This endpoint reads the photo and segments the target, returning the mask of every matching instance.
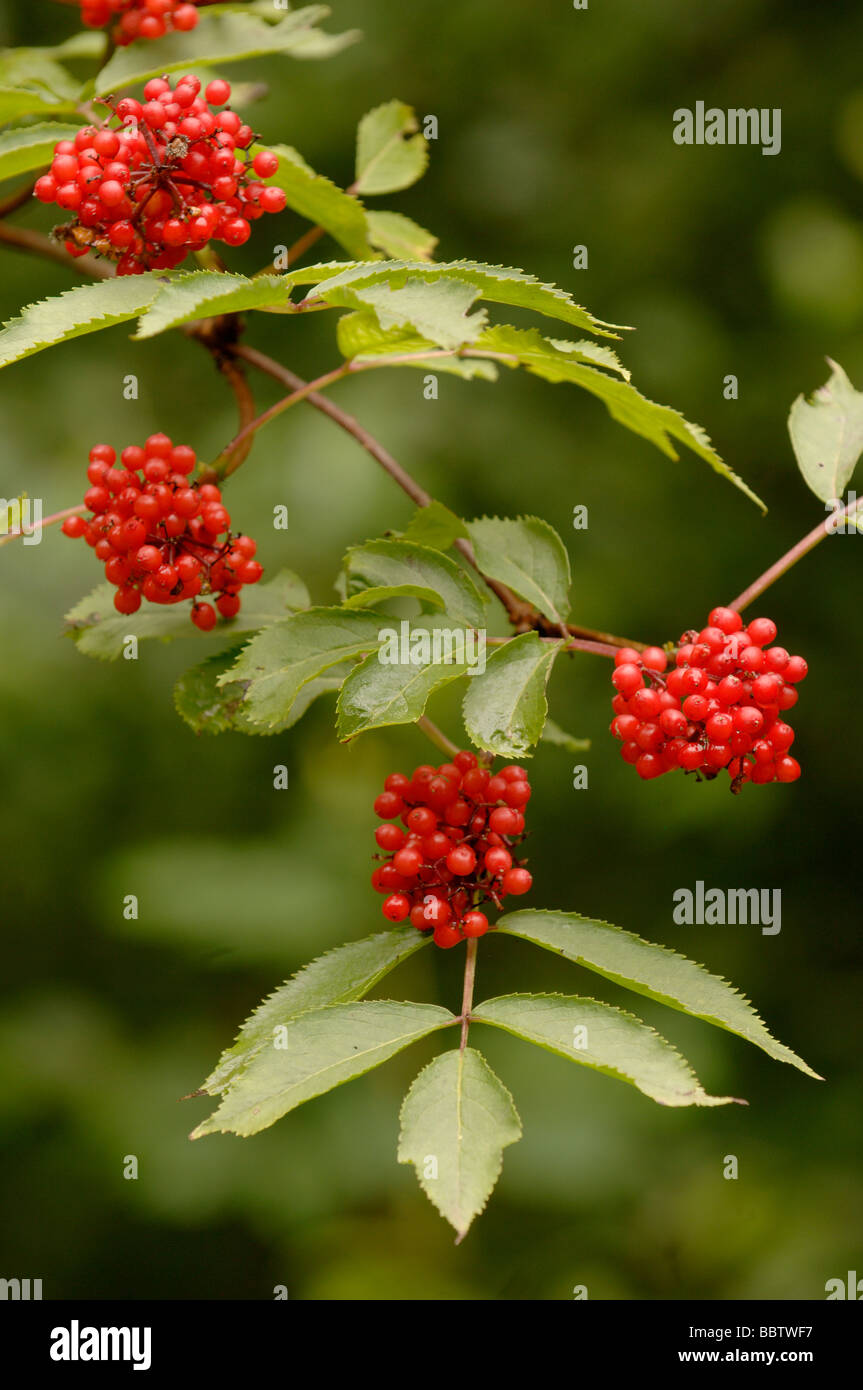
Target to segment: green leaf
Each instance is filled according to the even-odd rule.
[[[415,183],[424,174],[428,161],[428,147],[423,135],[419,133],[414,109],[396,99],[377,107],[363,116],[358,127],[354,189],[365,196],[399,191]]]
[[[381,661],[382,651],[372,653],[349,674],[342,687],[337,706],[337,723],[338,737],[345,742],[370,729],[415,722],[423,715],[428,698],[435,690],[468,673],[471,668],[464,659],[436,664],[386,664]],[[453,634],[464,643],[465,633]]]
[[[271,729],[251,722],[246,715],[244,702],[248,686],[246,682],[233,681],[221,686],[217,682],[236,660],[242,650],[241,646],[236,646],[211,657],[184,673],[174,686],[174,702],[177,712],[196,734],[217,734],[231,730],[256,736],[280,733],[295,725],[318,696],[338,690],[351,668],[347,666],[336,668],[332,674],[309,681],[301,690],[285,717]]]
[[[208,66],[252,58],[271,53],[288,52],[300,45],[315,24],[330,13],[329,6],[316,4],[292,12],[273,25],[256,15],[230,12],[212,13],[202,9],[198,26],[188,33],[173,32],[162,38],[118,48],[95,80],[95,95],[104,95],[189,66]]]
[[[235,1043],[223,1052],[218,1064],[200,1088],[210,1096],[222,1093],[258,1052],[274,1042],[274,1029],[305,1012],[333,1004],[357,1001],[390,971],[429,942],[431,938],[408,926],[377,933],[335,948],[307,965],[264,999],[240,1028]]]
[[[388,620],[380,615],[341,608],[313,608],[276,623],[256,635],[244,649],[235,665],[219,679],[219,685],[226,685],[240,679],[248,682],[245,713],[252,722],[273,726],[285,718],[305,683],[344,661],[376,649],[380,642],[381,628]]]
[[[81,125],[56,122],[44,122],[0,131],[0,181],[50,165],[56,144],[61,140],[74,139]]]
[[[584,362],[585,343],[573,344],[543,338],[533,330],[521,330],[502,325],[489,328],[474,347],[476,351],[491,351],[499,355],[498,360],[510,366],[522,365],[533,374],[552,382],[572,382],[599,398],[605,405],[613,419],[652,443],[670,458],[679,458],[671,439],[679,441],[708,463],[714,470],[741,490],[765,512],[766,507],[759,497],[726,465],[713,448],[707,435],[700,427],[687,421],[679,412],[651,401],[640,394],[628,380],[618,380]]]
[[[369,286],[386,283],[395,291],[409,279],[421,278],[431,284],[455,280],[474,287],[482,299],[516,306],[564,321],[598,336],[617,336],[613,326],[596,319],[590,312],[575,303],[569,294],[555,286],[541,283],[533,276],[514,268],[491,266],[465,260],[430,265],[419,261],[393,261],[371,265],[366,264],[337,266],[328,264],[308,268],[306,279],[294,283],[313,283],[319,286],[325,281],[330,288]]]
[[[439,350],[436,343],[421,336],[412,329],[395,327],[383,329],[374,311],[366,309],[342,315],[337,323],[337,341],[344,358],[359,361],[373,360],[379,367],[404,366],[429,372],[454,374],[466,379],[497,380],[497,370],[494,364],[477,358],[462,358],[455,356],[433,356]]]
[[[81,83],[56,59],[81,55],[70,52],[73,40],[56,47],[27,47],[0,50],[0,83],[10,88],[23,88],[43,92],[46,96],[69,102],[75,102],[80,99]],[[86,35],[88,40],[96,39],[101,52],[104,46],[104,36]]]
[[[570,609],[569,594],[571,575],[568,554],[560,537],[554,529],[540,518],[529,516],[516,519],[480,518],[466,524],[475,551],[479,569],[488,576],[508,586],[520,597],[534,605],[545,617],[558,624],[565,622]]]
[[[805,481],[818,498],[825,502],[842,499],[863,449],[863,394],[855,389],[841,366],[827,358],[832,373],[826,384],[815,391],[808,402],[802,394],[793,402],[788,419],[788,428],[798,465]]]
[[[561,747],[572,753],[577,753],[588,751],[591,746],[591,740],[573,736],[564,731],[552,718],[547,718],[542,733],[542,741]]]
[[[575,996],[515,994],[489,1000],[472,1010],[472,1021],[491,1024],[580,1064],[632,1084],[645,1095],[665,1106],[716,1106],[734,1102],[734,1096],[714,1097],[705,1092],[688,1063],[668,1042],[638,1018],[599,1001]]]
[[[375,540],[349,550],[346,559],[348,586],[347,607],[368,607],[397,596],[415,597],[424,604],[445,611],[451,623],[480,628],[485,622],[485,603],[467,573],[450,558],[429,547],[402,540]]]
[[[386,1001],[369,1001],[336,1004],[306,1012],[286,1022],[282,1037],[277,1033],[271,1044],[255,1054],[229,1088],[216,1112],[193,1131],[192,1139],[214,1132],[232,1132],[245,1136],[255,1134],[301,1104],[372,1069],[420,1038],[458,1021],[447,1009],[435,1005]]]
[[[75,101],[64,101],[46,90],[33,87],[19,87],[0,84],[0,124],[16,120],[23,116],[36,115],[54,116],[61,115],[74,115],[76,108]],[[44,162],[50,164],[50,155]]]
[[[253,279],[244,276],[214,271],[199,270],[180,275],[160,288],[157,296],[141,319],[134,338],[146,339],[180,325],[200,318],[279,305],[289,306],[289,293],[277,275],[262,275]]]
[[[438,347],[451,351],[477,340],[486,323],[486,310],[467,313],[478,297],[478,290],[466,283],[452,279],[431,284],[418,277],[409,277],[396,288],[383,283],[365,286],[335,285],[329,281],[319,288],[319,296],[328,303],[339,307],[372,309],[384,331],[409,329]]]
[[[120,615],[112,604],[116,588],[106,583],[98,587],[73,607],[65,618],[67,629],[82,653],[104,660],[114,660],[122,655],[125,641],[131,635],[139,640],[156,639],[167,641],[183,636],[199,642],[205,637],[190,621],[191,601],[161,607],[146,603],[133,615]],[[245,591],[239,615],[228,621],[221,619],[213,634],[216,638],[255,630],[284,617],[286,611],[297,608],[308,602],[308,594],[301,580],[290,571],[283,570],[267,583],[260,583]]]
[[[449,549],[458,538],[467,538],[468,534],[467,529],[463,521],[441,502],[434,500],[428,506],[417,509],[401,537],[405,541],[426,546],[442,551]]]
[[[288,207],[313,223],[321,226],[352,256],[377,260],[379,255],[369,241],[366,213],[361,202],[325,177],[315,172],[295,149],[286,145],[253,146],[253,154],[259,149],[270,149],[280,157],[279,170],[265,183],[284,189]]]
[[[401,1109],[398,1161],[415,1165],[418,1180],[429,1199],[462,1239],[476,1216],[482,1212],[501,1172],[503,1149],[521,1138],[521,1123],[510,1094],[479,1052],[467,1047],[463,1053],[457,1049],[439,1055],[421,1071],[407,1093]]]
[[[816,1079],[822,1079],[789,1049],[773,1039],[750,1003],[733,986],[695,962],[667,948],[645,940],[621,928],[575,914],[525,910],[505,914],[497,923],[497,931],[530,940],[627,988],[724,1029],[756,1045],[776,1060],[787,1062]]]
[[[372,246],[389,256],[399,259],[411,259],[430,260],[438,243],[438,238],[405,215],[397,212],[378,210],[366,210],[368,238]]]
[[[143,311],[155,298],[161,287],[157,273],[150,272],[139,276],[123,277],[86,284],[23,309],[20,316],[6,323],[0,333],[0,367],[15,362],[55,344],[130,320]]]
[[[541,736],[548,708],[545,691],[552,664],[563,643],[541,640],[536,633],[530,632],[513,639],[494,651],[483,674],[472,676],[463,704],[463,717],[468,734],[475,745],[504,757],[526,757]]]

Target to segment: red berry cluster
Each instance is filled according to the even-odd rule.
[[[197,459],[194,451],[162,434],[151,435],[143,447],[131,446],[123,450],[118,467],[114,448],[101,444],[90,450],[87,474],[90,484],[83,501],[92,515],[89,520],[78,514],[66,519],[61,529],[68,537],[85,539],[105,565],[106,579],[117,588],[113,604],[121,614],[135,613],[144,599],[157,604],[171,604],[203,594],[219,593],[215,608],[208,602],[195,602],[190,610],[193,624],[207,632],[217,623],[217,610],[225,618],[233,618],[242,606],[239,594],[244,585],[257,583],[264,570],[255,558],[256,544],[252,537],[230,534],[230,517],[222,502],[218,486],[189,481]]]
[[[389,822],[376,829],[375,839],[383,855],[371,878],[374,889],[386,896],[381,910],[392,923],[408,919],[420,931],[434,930],[435,945],[449,949],[464,938],[479,937],[489,929],[488,918],[478,907],[488,900],[499,909],[506,894],[521,895],[529,891],[533,878],[511,853],[524,836],[524,809],[532,794],[526,771],[519,766],[508,766],[495,774],[480,765],[475,754],[465,749],[440,766],[420,765],[410,778],[398,772],[386,777],[385,790],[374,800],[375,813],[386,822],[400,819],[405,828]]]
[[[50,171],[36,181],[35,195],[42,203],[55,203],[75,219],[55,232],[74,257],[92,251],[116,261],[120,276],[176,267],[191,252],[201,251],[212,239],[237,247],[249,239],[252,221],[285,208],[286,196],[282,189],[259,181],[274,176],[279,166],[277,154],[261,150],[250,160],[246,152],[256,136],[233,110],[215,111],[230,99],[231,86],[220,78],[210,82],[201,97],[199,79],[184,75],[173,89],[167,78],[154,78],[144,86],[144,104],[133,98],[105,102],[112,114],[99,126],[89,125],[56,145]]]
[[[186,32],[196,27],[199,17],[195,3],[184,3],[180,0],[80,0],[82,22],[89,28],[103,28],[119,16],[112,30],[112,36],[118,45],[126,45],[137,39],[153,39],[161,37],[171,30]]]
[[[788,752],[796,735],[782,715],[796,704],[799,695],[795,687],[807,674],[807,661],[773,644],[778,630],[770,618],[755,618],[745,628],[739,612],[719,606],[710,613],[707,628],[683,634],[673,666],[666,676],[666,652],[654,646],[643,651],[623,648],[615,656],[612,734],[622,741],[621,755],[646,780],[678,767],[709,779],[727,768],[734,793],[745,783],[794,782],[801,774],[800,764]]]

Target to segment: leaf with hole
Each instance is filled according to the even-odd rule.
[[[362,118],[358,127],[354,190],[366,196],[400,191],[414,183],[424,174],[428,161],[428,147],[423,135],[418,133],[418,124],[412,108],[396,99],[374,108]]]
[[[828,358],[831,374],[826,384],[815,391],[809,401],[802,394],[796,398],[790,410],[788,427],[794,452],[803,478],[818,498],[825,502],[842,499],[863,449],[863,393],[854,388],[841,366]]]

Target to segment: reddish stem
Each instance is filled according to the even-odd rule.
[[[739,611],[746,607],[768,589],[772,584],[789,570],[806,554],[828,535],[833,534],[842,520],[847,516],[853,516],[863,505],[863,501],[854,501],[823,520],[728,605],[733,609]]]

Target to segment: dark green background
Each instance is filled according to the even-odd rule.
[[[198,636],[109,666],[90,661],[60,636],[63,612],[100,579],[89,551],[51,531],[40,546],[2,549],[2,781],[3,978],[0,1275],[43,1278],[45,1297],[269,1298],[280,1283],[296,1298],[566,1299],[583,1283],[592,1298],[823,1298],[825,1281],[860,1267],[860,957],[858,944],[859,582],[863,537],[824,543],[761,604],[812,668],[794,716],[803,780],[741,794],[676,776],[641,785],[609,737],[608,665],[589,656],[559,662],[550,691],[555,719],[592,742],[588,791],[571,790],[573,756],[544,746],[534,761],[531,903],[597,915],[684,950],[752,996],[771,1028],[827,1078],[818,1084],[731,1037],[636,998],[633,1005],[687,1053],[710,1091],[748,1097],[749,1107],[667,1112],[629,1088],[491,1031],[475,1036],[514,1095],[526,1125],[488,1209],[460,1248],[395,1155],[399,1098],[438,1043],[414,1049],[252,1138],[185,1139],[207,1104],[176,1099],[196,1087],[251,1006],[310,956],[381,925],[369,878],[374,796],[387,771],[427,759],[428,746],[415,730],[369,735],[349,750],[336,745],[326,702],[284,738],[195,738],[172,712],[171,681],[215,642]],[[572,557],[575,619],[648,640],[668,640],[734,596],[824,514],[796,473],[784,422],[793,397],[825,381],[829,353],[863,386],[863,92],[860,7],[770,0],[592,0],[589,11],[493,2],[408,8],[343,0],[330,27],[361,26],[365,41],[324,64],[273,60],[227,73],[271,84],[253,119],[265,138],[295,144],[318,170],[349,183],[356,119],[393,95],[440,119],[428,177],[407,194],[386,199],[440,234],[439,256],[520,266],[561,284],[604,319],[638,326],[621,348],[639,389],[696,419],[771,507],[767,518],[693,456],[674,463],[612,423],[601,406],[573,389],[507,373],[496,386],[441,377],[440,401],[424,402],[418,373],[379,374],[335,389],[430,491],[464,514],[536,512],[562,531]],[[232,402],[203,352],[177,335],[135,345],[123,328],[55,348],[2,375],[2,495],[25,490],[54,511],[80,499],[89,446],[137,442],[157,427],[211,455],[234,433]],[[306,576],[316,601],[326,603],[344,546],[406,522],[411,508],[368,458],[325,419],[302,407],[270,427],[230,489],[230,506],[271,570],[284,563]],[[489,939],[480,950],[478,995],[555,988],[629,1003],[625,993],[514,940]],[[675,147],[671,112],[701,99],[718,106],[782,107],[783,149]],[[783,931],[673,925],[671,893],[700,879],[710,886],[782,888]],[[248,337],[308,376],[337,361],[330,315],[296,323],[256,316]],[[459,1003],[461,953],[425,952],[376,993]],[[2,252],[2,313],[74,283],[69,270]],[[72,30],[74,14],[46,2],[0,4],[8,43],[50,42]],[[229,260],[249,271],[302,227],[286,214]],[[458,702],[442,698],[431,712],[458,738]],[[48,230],[50,211],[32,206],[15,219]],[[271,530],[276,502],[290,506],[290,532]],[[290,766],[290,791],[272,790],[273,764]],[[589,531],[571,530],[573,505],[589,506]],[[137,372],[141,399],[123,401],[122,378]],[[590,269],[571,269],[572,246],[588,244]],[[139,921],[123,921],[126,893],[140,896]],[[740,400],[723,400],[724,374],[739,376]],[[138,1156],[139,1181],[123,1181],[123,1159]],[[726,1154],[738,1156],[739,1180],[722,1179]]]

